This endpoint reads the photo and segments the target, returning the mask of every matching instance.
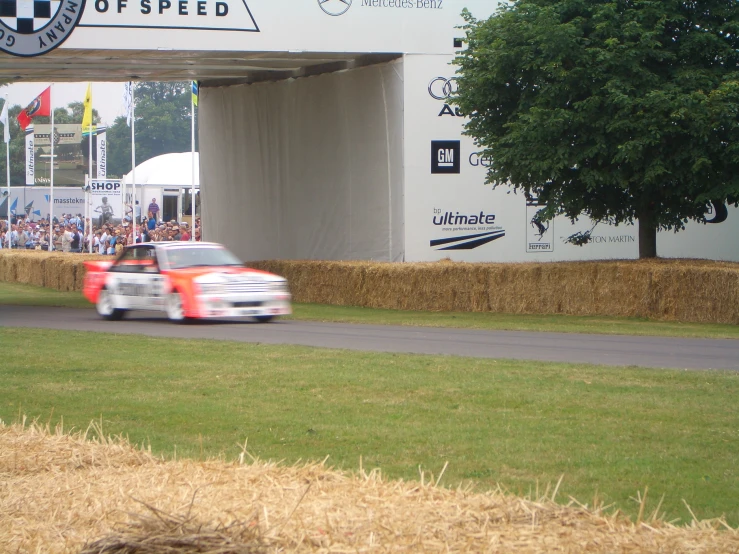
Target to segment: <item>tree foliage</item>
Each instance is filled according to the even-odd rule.
[[[688,220],[705,221],[706,204],[736,204],[739,199],[739,71],[739,4],[733,0],[518,0],[482,22],[465,12],[468,47],[455,61],[459,66],[459,91],[454,101],[469,118],[466,131],[492,160],[486,182],[509,184],[547,204],[540,214],[542,221],[563,214],[573,220],[584,213],[596,222],[621,223],[639,221],[640,257],[656,256],[656,230],[664,229],[682,230]]]
[[[168,153],[191,151],[191,82],[143,82],[136,84],[134,97],[136,165],[153,157]],[[125,116],[117,117],[114,123],[108,130],[108,164],[107,169],[109,175],[121,176],[132,170],[131,147],[131,128],[127,125]]]

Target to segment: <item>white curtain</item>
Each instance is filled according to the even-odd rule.
[[[377,260],[401,260],[403,256],[403,73],[402,59],[391,63],[305,78],[219,88],[201,88],[199,120],[204,239],[224,243],[244,260],[274,259]]]

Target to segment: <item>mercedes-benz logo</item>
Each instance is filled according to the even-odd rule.
[[[443,77],[436,77],[429,83],[428,90],[429,94],[436,100],[445,100],[458,91],[457,79],[454,77],[447,79]]]
[[[318,0],[318,4],[325,13],[332,16],[339,16],[343,14],[348,11],[352,4],[352,0]]]

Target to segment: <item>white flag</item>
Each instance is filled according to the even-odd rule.
[[[10,138],[9,128],[8,113],[8,100],[6,99],[1,113],[0,114],[0,123],[2,123],[4,127],[4,142],[9,144]]]
[[[123,101],[125,109],[126,115],[126,121],[128,126],[131,126],[132,113],[133,103],[133,82],[127,82],[124,86]]]

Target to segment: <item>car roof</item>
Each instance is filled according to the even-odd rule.
[[[144,248],[153,246],[159,249],[164,249],[166,250],[173,249],[201,247],[220,248],[225,248],[222,244],[211,242],[206,242],[174,241],[169,242],[156,242],[142,243],[126,246],[129,248],[140,247]]]

